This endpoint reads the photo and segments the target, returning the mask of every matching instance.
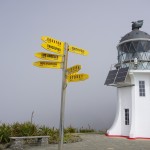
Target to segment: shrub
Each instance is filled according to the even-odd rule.
[[[40,135],[49,135],[51,130],[49,127],[43,126],[39,128],[38,129],[37,134]]]
[[[0,143],[8,143],[10,141],[9,137],[12,136],[20,137],[23,136],[31,136],[42,135],[46,135],[50,136],[49,141],[49,143],[58,143],[59,139],[59,130],[54,128],[55,127],[51,128],[44,126],[39,127],[34,124],[30,123],[32,122],[28,122],[22,123],[17,122],[10,125],[8,125],[4,123],[0,125]],[[71,126],[65,129],[64,130],[64,142],[68,143],[69,142],[76,142],[81,140],[79,136],[73,134],[71,133],[75,133],[77,130]],[[83,132],[84,130],[82,129],[81,131]],[[89,133],[89,130],[88,131]]]
[[[54,144],[58,143],[59,139],[59,130],[57,129],[52,128],[51,130],[50,128],[49,137],[50,135],[49,142],[49,143],[53,143]]]
[[[15,123],[11,126],[12,130],[12,136],[32,136],[37,134],[37,129],[36,125],[33,124],[29,122],[21,123],[21,124],[17,122],[18,123]]]
[[[74,134],[68,133],[69,134],[65,134],[64,139],[64,143],[72,143],[82,141],[82,138],[81,140],[80,136]]]
[[[82,129],[84,128],[78,130],[80,131],[78,132],[83,133],[88,133],[95,132],[95,130],[93,129]]]
[[[69,128],[68,126],[65,130],[64,128],[64,133],[76,133],[76,129],[71,126]]]
[[[11,129],[10,125],[5,124],[4,122],[1,126],[0,124],[0,143],[6,143],[10,141],[9,136],[10,138],[11,133]]]

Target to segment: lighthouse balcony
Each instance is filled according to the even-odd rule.
[[[145,59],[141,59],[133,58],[135,59],[125,60],[122,62],[116,64],[113,66],[117,69],[118,68],[124,68],[129,67],[129,70],[132,70],[130,69],[135,70],[150,70],[150,58],[149,60]]]

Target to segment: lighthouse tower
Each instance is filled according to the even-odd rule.
[[[117,107],[116,116],[112,126],[107,132],[107,136],[124,136],[130,138],[150,138],[150,35],[145,32],[139,30],[143,24],[143,20],[138,20],[140,21],[132,22],[132,31],[128,33],[122,38],[117,46],[118,54],[118,61],[109,72],[105,82],[105,85],[111,86],[115,86],[117,89],[117,103],[118,101]]]

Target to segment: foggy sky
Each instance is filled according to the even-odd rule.
[[[30,121],[32,110],[34,113],[33,122],[40,125],[44,124],[51,127],[59,127],[60,110],[62,75],[62,70],[54,69],[41,69],[33,66],[32,63],[39,60],[33,54],[37,52],[48,52],[41,47],[41,36],[47,35],[54,38],[85,49],[89,51],[89,56],[83,56],[72,53],[69,53],[68,62],[68,67],[78,64],[82,65],[82,68],[79,73],[88,73],[90,77],[89,79],[83,82],[69,83],[67,87],[65,111],[65,126],[71,125],[78,128],[91,126],[91,128],[100,129],[107,129],[112,125],[115,115],[117,103],[117,92],[115,87],[111,87],[103,86],[111,65],[117,62],[117,51],[116,47],[122,36],[131,31],[131,21],[144,20],[142,30],[150,34],[150,26],[149,11],[150,1],[146,0],[141,1],[139,0],[125,0],[127,1],[119,0],[112,1],[106,0],[62,0],[64,1],[56,0],[0,0],[0,65],[0,122],[10,123]]]

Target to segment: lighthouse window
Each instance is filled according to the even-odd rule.
[[[139,96],[145,96],[145,81],[139,81]]]
[[[125,109],[125,125],[129,125],[129,109]]]

